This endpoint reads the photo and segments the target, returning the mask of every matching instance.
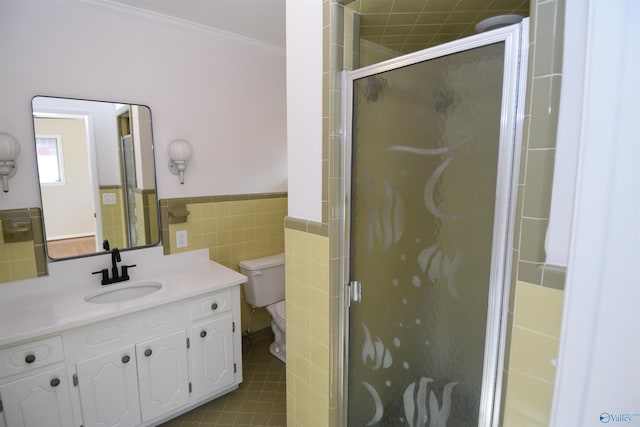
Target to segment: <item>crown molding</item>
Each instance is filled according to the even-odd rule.
[[[152,21],[160,22],[211,34],[217,35],[227,39],[244,43],[264,50],[274,54],[285,55],[285,48],[281,46],[249,37],[194,22],[181,18],[176,17],[145,9],[139,8],[108,0],[56,0],[56,1],[74,6],[100,10],[106,10]]]

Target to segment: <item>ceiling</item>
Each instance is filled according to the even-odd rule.
[[[475,33],[475,24],[488,17],[507,14],[529,15],[529,0],[342,0],[341,2],[360,14],[360,37],[402,53],[414,51],[470,35]],[[278,46],[285,47],[285,0],[110,0],[132,7],[174,17]]]
[[[360,37],[367,40],[403,53],[408,53],[460,38],[475,34],[475,25],[486,18],[507,14],[516,14],[529,17],[529,0],[358,0],[347,2],[347,7],[360,13]]]

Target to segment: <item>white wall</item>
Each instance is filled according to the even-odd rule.
[[[251,42],[167,19],[142,15],[94,1],[1,0],[0,5],[0,57],[2,61],[2,77],[0,81],[0,129],[16,136],[22,145],[17,174],[10,182],[10,193],[0,195],[0,209],[5,209],[40,205],[31,119],[31,99],[35,94],[144,104],[151,107],[157,166],[158,192],[160,198],[287,191],[285,68],[284,51],[276,46]],[[183,187],[168,170],[168,144],[175,138],[189,139],[194,149],[194,157],[189,166]]]
[[[322,60],[323,56],[322,45],[322,2],[309,0],[286,0],[286,35],[287,57],[286,67],[287,79],[287,132],[289,165],[288,170],[289,184],[288,215],[295,218],[322,222]]]
[[[640,36],[637,25],[640,18],[640,3],[636,0],[569,0],[567,4],[567,18],[573,23],[565,28],[577,31],[568,39],[584,50],[585,67],[582,102],[574,107],[580,111],[578,170],[566,286],[563,321],[551,427],[616,425],[640,426],[640,331],[640,274],[638,269],[640,230],[638,223],[640,212],[637,185],[640,181],[638,131],[640,84],[638,77]]]

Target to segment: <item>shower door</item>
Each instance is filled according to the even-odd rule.
[[[497,425],[497,406],[500,400],[500,380],[506,292],[514,184],[513,166],[518,136],[516,121],[519,67],[520,27],[516,26],[469,38],[348,73],[347,80],[349,118],[345,156],[347,167],[345,241],[345,277],[349,292],[347,360],[347,421],[349,426],[471,427]]]

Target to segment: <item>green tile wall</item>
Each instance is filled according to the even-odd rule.
[[[26,208],[24,209],[13,209],[0,211],[0,283],[39,277],[47,274],[46,258],[44,246],[44,241],[42,229],[41,208]],[[26,217],[31,219],[32,236],[29,240],[11,243],[5,241],[2,231],[2,220],[13,217]]]
[[[564,285],[563,272],[544,265],[545,257],[544,244],[549,217],[554,165],[561,83],[564,8],[565,0],[548,0],[543,2],[531,2],[530,11],[530,33],[529,62],[523,140],[518,197],[518,205],[513,252],[513,261],[517,279],[534,284],[562,289]]]
[[[102,186],[100,189],[100,200],[104,200],[104,194],[109,193],[115,195],[115,204],[111,205],[106,205],[101,202],[102,227],[103,239],[109,240],[110,246],[114,248],[128,247],[127,238],[127,231],[125,218],[124,199],[124,193],[122,187],[118,186]]]

